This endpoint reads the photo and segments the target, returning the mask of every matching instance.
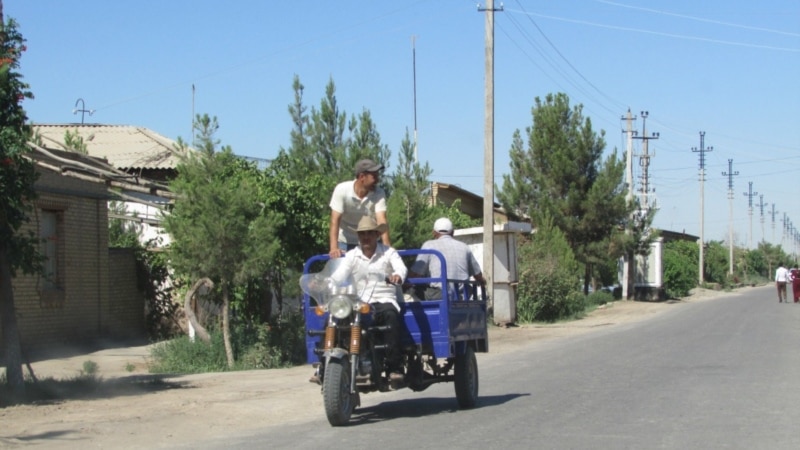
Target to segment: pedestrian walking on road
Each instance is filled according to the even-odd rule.
[[[794,303],[800,302],[800,270],[797,268],[793,268],[789,270],[791,283],[792,284],[793,298]]]
[[[786,285],[789,280],[790,276],[789,271],[784,267],[783,262],[779,262],[775,277],[776,286],[778,293],[779,303],[785,302],[784,301],[788,302]]]

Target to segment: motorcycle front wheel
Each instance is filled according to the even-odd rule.
[[[347,359],[331,359],[326,365],[324,374],[323,385],[323,397],[325,410],[328,421],[333,426],[342,426],[347,424],[355,407],[355,400],[350,391],[350,384],[351,386],[349,363]]]

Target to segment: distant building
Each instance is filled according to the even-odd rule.
[[[67,132],[85,146],[86,154],[91,157],[104,159],[113,167],[127,174],[131,180],[144,180],[165,185],[177,175],[176,168],[180,161],[176,142],[153,131],[142,127],[119,125],[85,124],[33,124],[34,141],[44,148],[74,152],[77,149],[67,148]],[[131,221],[139,232],[141,243],[158,246],[167,246],[170,239],[161,226],[162,214],[170,199],[157,191],[147,192],[126,190],[120,190],[116,200],[122,204],[121,208],[109,210],[109,217]]]
[[[440,204],[450,207],[456,200],[460,200],[460,211],[474,219],[483,220],[483,197],[461,188],[455,185],[436,182],[431,182],[430,203],[433,206]],[[494,203],[493,207],[495,224],[508,222],[509,218],[504,209],[499,204]]]

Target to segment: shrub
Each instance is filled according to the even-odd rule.
[[[692,288],[696,286],[698,275],[697,269],[698,263],[696,259],[692,260],[686,247],[682,241],[676,241],[665,244],[663,256],[663,278],[665,293],[670,298],[677,298],[686,296]]]
[[[207,344],[197,340],[193,342],[185,335],[160,343],[152,347],[151,352],[152,363],[149,370],[153,373],[193,373],[216,372],[228,370],[223,340],[221,332],[213,331],[211,335],[211,342]]]
[[[523,322],[540,321],[552,322],[572,316],[584,309],[584,295],[578,291],[574,274],[566,271],[560,266],[557,258],[551,256],[530,262],[528,268],[521,274],[519,287],[517,308],[519,321]]]
[[[269,323],[259,324],[254,322],[238,323],[232,327],[231,340],[235,361],[234,370],[245,370],[283,367],[303,363],[305,359],[305,348],[303,318],[299,312],[282,318],[274,317]],[[151,353],[152,361],[150,371],[156,373],[199,373],[231,370],[228,367],[221,331],[211,330],[211,343],[207,344],[199,341],[193,342],[185,335],[153,346]]]
[[[572,252],[561,231],[552,226],[552,221],[543,220],[533,240],[521,244],[519,248],[519,283],[517,291],[517,318],[520,322],[543,321],[553,322],[580,314],[586,307],[585,297],[579,291],[579,281],[576,277],[577,265]]]
[[[586,304],[591,305],[597,306],[606,304],[614,301],[615,297],[611,292],[603,291],[596,291],[589,294],[586,298]]]

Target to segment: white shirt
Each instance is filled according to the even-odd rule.
[[[359,220],[366,215],[375,217],[377,212],[384,212],[387,210],[385,192],[381,187],[375,187],[374,191],[369,191],[363,199],[358,197],[355,193],[355,180],[338,183],[333,192],[329,205],[332,210],[342,214],[339,229],[339,234],[338,241],[350,244],[358,244],[358,239],[356,230]]]
[[[785,282],[789,281],[789,272],[785,267],[781,266],[776,271],[775,281],[778,282]]]
[[[399,287],[382,281],[368,280],[365,284],[364,280],[371,274],[380,273],[386,276],[397,275],[401,277],[401,282],[406,279],[407,271],[405,264],[397,251],[393,248],[378,242],[375,253],[371,258],[367,258],[362,252],[360,247],[347,251],[341,264],[330,277],[338,284],[342,282],[351,274],[357,283],[357,288],[362,301],[370,303],[391,303],[400,312],[400,308],[397,300]]]

